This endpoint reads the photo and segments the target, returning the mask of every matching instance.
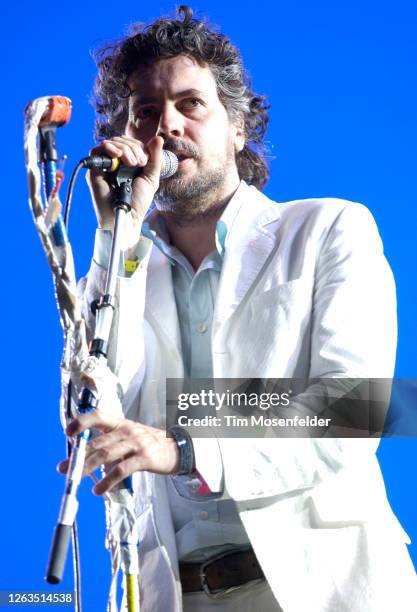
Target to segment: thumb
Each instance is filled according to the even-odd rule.
[[[161,136],[155,136],[149,140],[147,144],[147,148],[149,155],[149,159],[142,176],[144,175],[155,184],[158,185],[163,161],[163,153],[162,153],[164,141]]]

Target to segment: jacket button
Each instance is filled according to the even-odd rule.
[[[208,512],[206,511],[201,511],[199,514],[199,518],[202,520],[207,520],[209,516]]]
[[[200,323],[197,327],[197,331],[200,333],[205,333],[207,330],[207,325],[203,323]]]

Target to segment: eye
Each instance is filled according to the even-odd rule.
[[[153,106],[139,106],[133,110],[133,113],[136,121],[141,120],[154,118],[157,112],[156,108]]]
[[[183,107],[193,109],[201,107],[203,105],[202,101],[197,98],[190,98],[183,101]]]
[[[138,108],[136,112],[136,118],[141,119],[146,119],[152,117],[155,113],[155,109],[152,107],[141,107],[143,108]]]

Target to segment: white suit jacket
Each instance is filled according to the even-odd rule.
[[[396,308],[394,283],[373,217],[363,205],[336,199],[315,199],[276,204],[255,189],[242,182],[234,197],[241,198],[241,209],[228,235],[212,326],[212,353],[214,378],[392,377],[394,367],[396,342]],[[240,516],[268,581],[284,612],[409,612],[417,610],[416,576],[406,548],[407,537],[389,507],[375,452],[377,441],[358,439],[218,439],[223,466],[225,491],[236,501]],[[156,426],[163,426],[166,377],[183,377],[180,335],[169,261],[155,247],[130,278],[119,278],[109,363],[119,380],[119,392],[126,416]],[[166,477],[147,473],[134,474],[140,530],[141,595],[143,612],[173,612],[181,610],[181,595],[174,532],[167,499]],[[93,261],[88,277],[82,281],[86,317],[91,328],[89,305],[104,289],[105,271]]]

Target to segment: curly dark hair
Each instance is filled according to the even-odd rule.
[[[265,96],[257,95],[253,92],[238,50],[225,35],[216,32],[202,21],[195,19],[191,8],[187,6],[181,6],[177,9],[178,17],[184,16],[182,20],[162,17],[147,26],[141,23],[132,24],[128,37],[98,50],[93,54],[98,68],[94,91],[93,105],[97,114],[95,135],[99,139],[123,134],[128,118],[128,99],[131,93],[128,83],[129,76],[141,66],[148,66],[161,59],[174,57],[182,54],[190,56],[200,65],[207,65],[213,74],[216,84],[219,98],[232,121],[239,121],[243,116],[245,131],[245,145],[242,151],[237,154],[236,161],[240,178],[261,189],[265,185],[269,177],[269,171],[265,157],[266,148],[263,141],[268,121],[268,106]]]

